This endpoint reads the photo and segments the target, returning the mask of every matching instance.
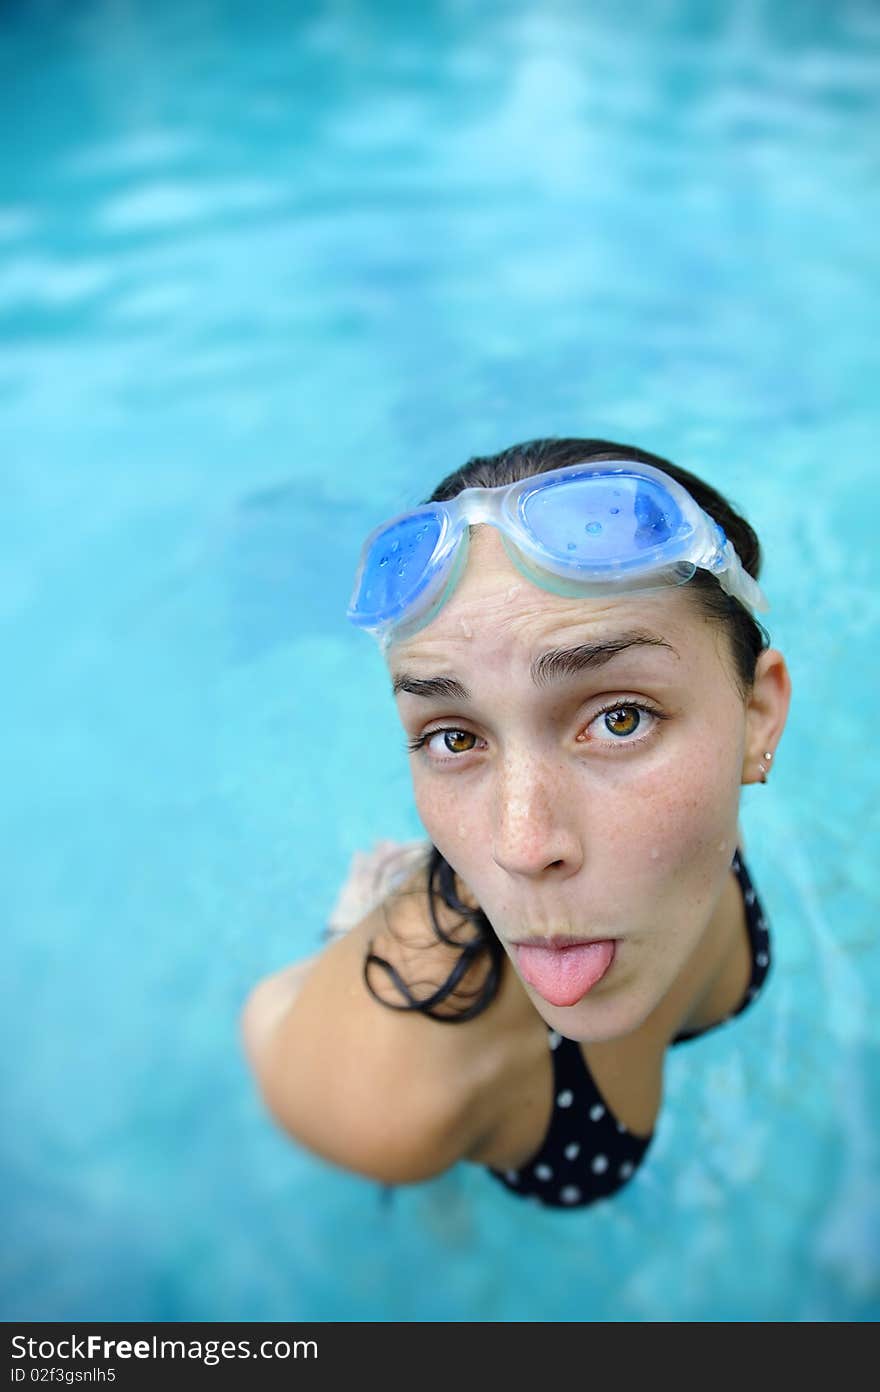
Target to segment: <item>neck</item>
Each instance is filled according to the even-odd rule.
[[[664,1033],[670,1042],[678,1033],[701,1030],[719,1022],[738,1005],[741,993],[742,956],[747,940],[741,891],[735,871],[731,868],[709,925],[683,976],[664,1003]]]

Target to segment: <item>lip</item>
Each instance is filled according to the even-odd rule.
[[[551,950],[561,950],[569,947],[587,945],[600,942],[618,942],[619,938],[607,936],[581,937],[573,935],[558,934],[550,936],[534,935],[510,941],[512,946],[523,946],[536,947]]]

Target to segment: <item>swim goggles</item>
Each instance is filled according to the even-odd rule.
[[[631,459],[581,462],[492,488],[469,487],[450,500],[425,504],[378,525],[363,544],[346,618],[375,637],[384,651],[393,642],[410,636],[431,622],[454,589],[466,565],[470,524],[491,524],[499,529],[507,555],[521,574],[540,587],[564,596],[603,596],[658,589],[687,582],[699,567],[713,573],[724,590],[749,609],[763,611],[770,607],[759,585],[746,571],[723,529],[701,508],[683,486],[657,468]]]

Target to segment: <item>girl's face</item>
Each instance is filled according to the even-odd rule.
[[[511,565],[495,527],[479,526],[471,538],[467,568],[452,596],[429,626],[387,653],[399,710],[409,741],[425,740],[410,756],[417,808],[426,832],[487,916],[544,1021],[570,1038],[599,1041],[630,1033],[648,1018],[680,976],[703,939],[726,881],[737,840],[737,817],[748,743],[748,707],[734,685],[724,631],[702,619],[683,586],[648,594],[582,600],[558,596],[529,583]],[[575,1004],[552,1004],[524,979],[513,944],[532,935],[616,939],[611,969]],[[552,658],[555,651],[575,648],[582,662]]]

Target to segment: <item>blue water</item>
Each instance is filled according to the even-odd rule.
[[[880,1012],[876,695],[878,687],[877,469],[880,255],[880,14],[872,0],[693,0],[689,3],[272,3],[165,0],[18,2],[0,17],[0,465],[2,484],[3,819],[2,1318],[57,1320],[870,1320],[880,1312]],[[382,1202],[377,1186],[300,1151],[267,1121],[238,1046],[238,1010],[258,977],[312,951],[355,849],[421,835],[387,676],[375,647],[343,619],[361,539],[380,519],[419,499],[464,458],[542,434],[603,435],[642,445],[706,475],[748,512],[765,546],[770,630],[793,672],[794,707],[767,786],[743,790],[744,844],[773,928],[774,977],[756,1009],[667,1060],[666,1105],[646,1167],[609,1205],[546,1214],[516,1201],[470,1165]]]

